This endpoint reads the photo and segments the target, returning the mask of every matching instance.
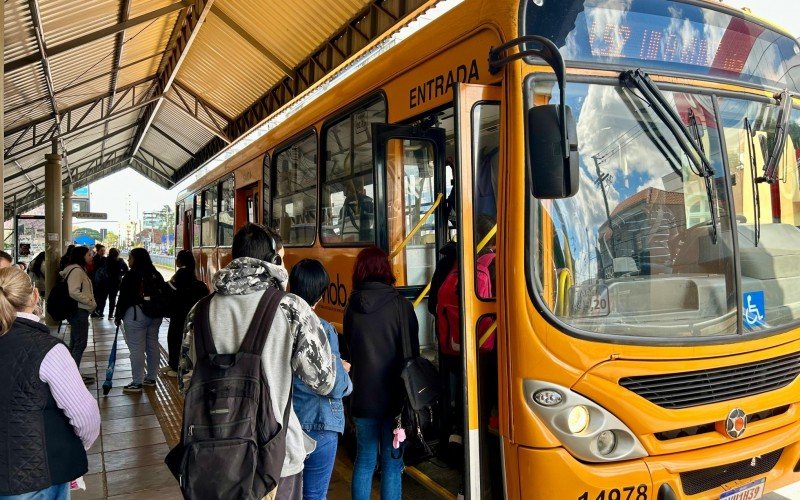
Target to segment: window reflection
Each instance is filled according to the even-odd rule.
[[[577,123],[581,177],[579,193],[570,199],[538,202],[535,232],[538,249],[533,258],[538,275],[536,280],[543,300],[562,319],[583,330],[624,335],[673,337],[728,334],[736,332],[735,293],[731,229],[719,137],[711,97],[680,93],[664,93],[686,125],[693,114],[700,139],[716,174],[709,197],[703,177],[697,176],[673,136],[634,91],[609,85],[569,84],[567,98]],[[553,84],[540,82],[531,91],[551,96]],[[712,202],[718,214],[716,243],[712,240]]]

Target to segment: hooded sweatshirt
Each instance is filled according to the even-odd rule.
[[[275,415],[283,415],[289,400],[293,372],[313,391],[322,395],[330,393],[334,386],[336,370],[327,335],[310,306],[296,295],[287,294],[282,300],[274,319],[262,355],[262,369],[269,385],[271,403]],[[288,272],[282,267],[252,258],[237,258],[213,277],[216,293],[211,300],[209,311],[211,332],[216,350],[223,354],[230,354],[238,351],[264,292],[268,288],[280,288],[288,279]],[[302,472],[305,457],[315,449],[315,442],[304,433],[296,414],[292,408],[286,438],[286,454],[281,477],[289,477]],[[181,375],[192,368],[195,358],[193,331],[195,308],[191,309],[186,320],[181,360]],[[182,376],[178,378],[182,390]]]
[[[82,267],[77,264],[72,264],[67,266],[64,270],[60,272],[60,276],[63,278],[68,276],[67,283],[70,297],[78,302],[78,308],[90,311],[94,311],[97,307],[93,290],[92,282],[87,273]]]
[[[406,315],[413,355],[419,355],[418,322],[411,303],[400,295],[393,286],[375,282],[368,282],[361,285],[349,298],[344,317],[343,327],[345,340],[349,348],[352,365],[350,375],[353,382],[353,391],[351,395],[351,412],[354,417],[367,418],[378,418],[395,417],[400,413],[404,395],[404,389],[400,374],[404,361],[401,322],[401,315]]]

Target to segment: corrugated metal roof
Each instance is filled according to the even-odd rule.
[[[293,0],[274,0],[267,2],[260,0],[223,0],[214,4],[259,42],[292,68],[351,18],[369,4],[369,0],[307,0],[300,2]]]
[[[115,152],[127,158],[140,148],[159,158],[176,171],[224,131],[219,130],[241,115],[296,66],[374,0],[307,0],[300,2],[285,0],[195,0],[5,0],[4,35],[4,105],[6,158],[6,202],[15,194],[28,194],[33,184],[43,189],[43,157],[50,149],[50,137],[44,134],[54,123],[53,101],[62,120],[61,137],[74,183],[80,183],[81,173],[111,157]],[[153,93],[165,88],[166,81],[181,85],[180,95],[167,88],[167,99]],[[40,55],[35,25],[39,21],[47,54]],[[42,58],[46,55],[54,94],[49,94]],[[203,7],[203,23],[197,23],[199,13],[187,14]],[[159,99],[161,103],[153,120],[148,120]],[[175,42],[190,32],[189,43]],[[138,82],[135,93],[125,89]],[[113,106],[112,119],[104,119],[109,113],[109,106]],[[198,111],[194,117],[182,107]],[[120,10],[129,4],[127,16]],[[174,61],[181,61],[176,71]]]
[[[211,14],[200,32],[177,77],[180,82],[202,98],[213,103],[230,116],[237,116],[264,93],[273,84],[285,75],[281,70],[222,21]]]

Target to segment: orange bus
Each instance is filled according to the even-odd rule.
[[[376,244],[391,252],[400,290],[416,303],[423,353],[438,361],[440,350],[425,299],[440,247],[455,238],[460,253],[461,342],[457,365],[463,393],[464,465],[445,474],[423,463],[406,471],[446,498],[455,496],[463,479],[466,498],[561,498],[579,500],[628,500],[694,498],[752,498],[800,479],[800,186],[797,159],[800,154],[800,48],[795,40],[777,27],[719,3],[694,0],[448,0],[436,6],[437,16],[415,33],[392,32],[346,63],[354,69],[178,195],[177,247],[194,251],[200,276],[207,280],[229,262],[232,233],[249,220],[271,225],[281,233],[289,267],[303,257],[322,260],[333,280],[318,311],[339,327],[350,292],[353,260],[362,247]],[[480,298],[476,289],[476,260],[495,247],[493,298]],[[489,332],[497,336],[493,351],[480,350]],[[478,324],[489,317],[492,328],[479,336]]]

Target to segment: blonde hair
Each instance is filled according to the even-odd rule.
[[[34,292],[34,286],[27,274],[19,268],[13,267],[0,269],[0,336],[5,335],[10,329],[15,320],[18,311],[22,311],[30,305]]]

